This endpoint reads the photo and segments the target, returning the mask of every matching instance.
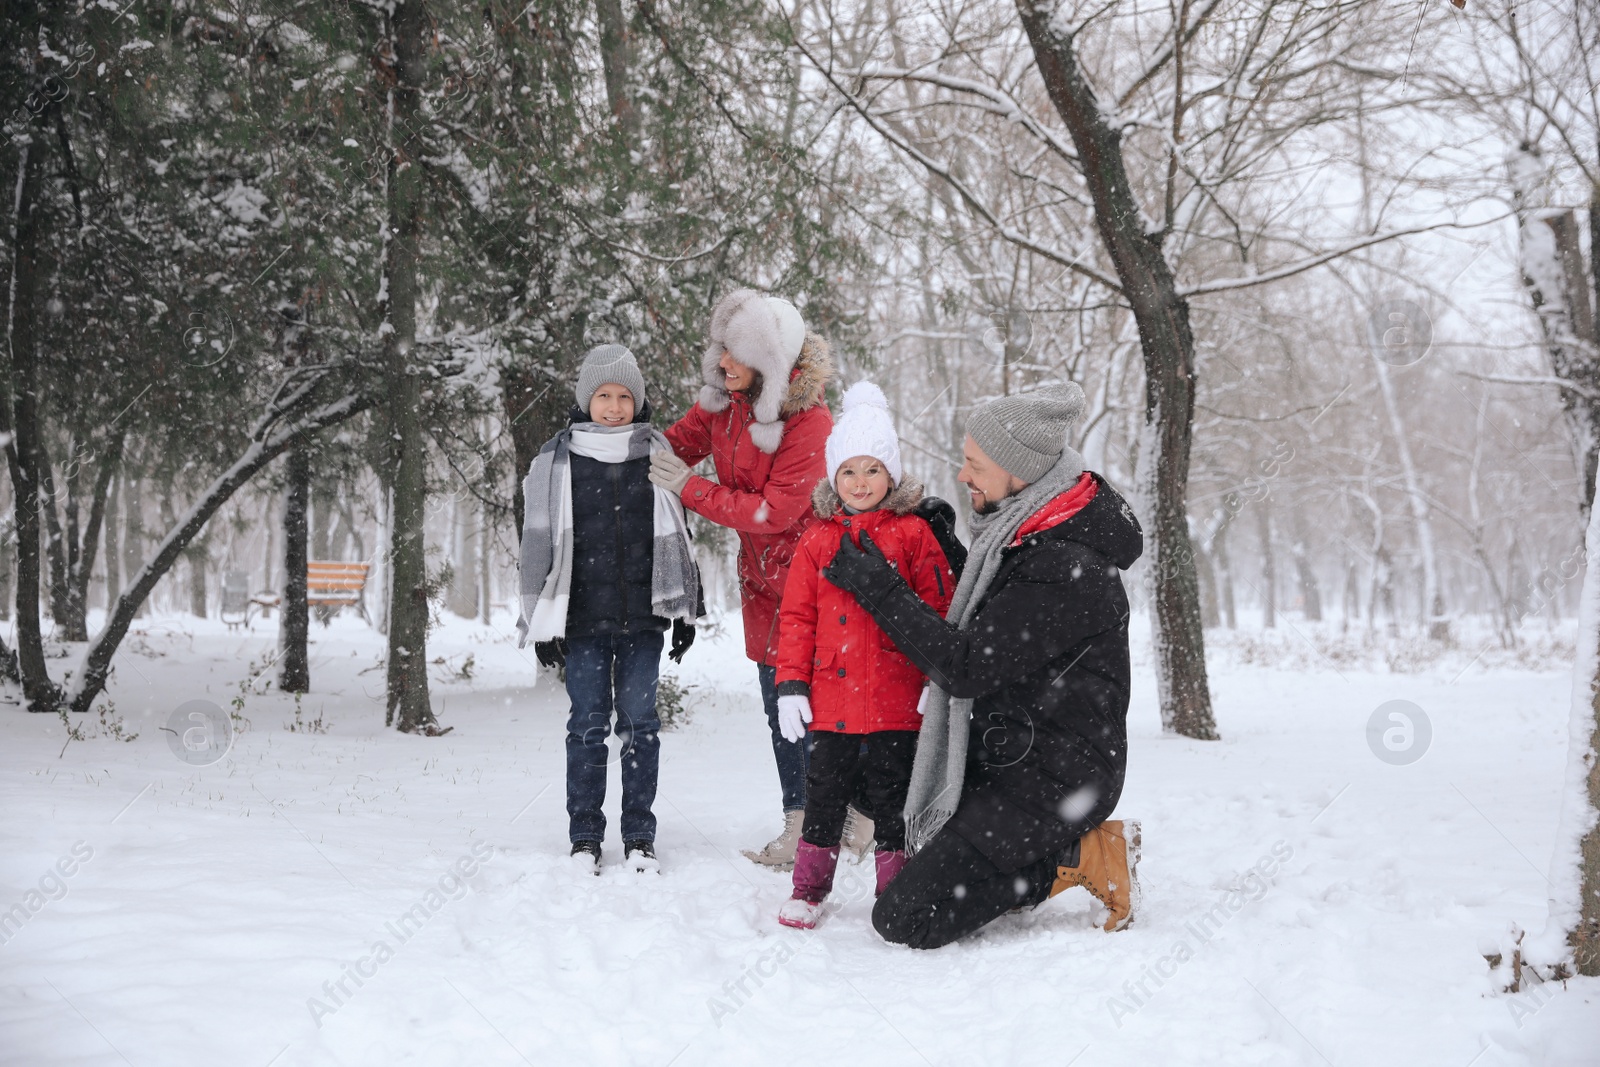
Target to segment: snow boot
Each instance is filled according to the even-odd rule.
[[[1080,886],[1086,889],[1109,910],[1110,914],[1103,926],[1106,933],[1121,930],[1132,924],[1143,894],[1136,874],[1142,846],[1140,824],[1137,820],[1106,821],[1087,833],[1064,853],[1048,896],[1053,897],[1071,887]]]
[[[895,851],[887,852],[880,850],[875,853],[876,877],[876,896],[880,896],[909,860],[905,851]]]
[[[653,842],[643,839],[625,843],[625,868],[638,873],[660,873],[660,865],[653,848]]]
[[[842,850],[850,852],[859,860],[874,846],[875,821],[852,805],[847,808],[840,846]]]
[[[784,828],[780,835],[769,842],[759,851],[742,850],[742,854],[753,862],[779,870],[791,870],[794,864],[804,817],[803,809],[784,812]]]
[[[778,917],[780,924],[795,928],[810,929],[815,927],[821,916],[822,904],[832,887],[840,851],[837,847],[825,849],[802,840],[798,844],[794,860],[793,895],[780,909]]]
[[[601,872],[600,866],[602,850],[601,843],[596,841],[579,841],[572,844],[570,856],[571,861],[578,869],[598,876]]]

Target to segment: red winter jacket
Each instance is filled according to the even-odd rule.
[[[922,497],[922,487],[911,481],[893,490],[877,510],[854,515],[845,512],[832,486],[823,481],[815,495],[817,516],[828,520],[814,525],[801,538],[782,603],[777,678],[778,693],[809,693],[813,716],[811,730],[851,733],[920,729],[921,718],[916,709],[926,679],[855,599],[820,575],[838,550],[841,535],[848,532],[857,545],[864,530],[919,596],[942,616],[949,608],[956,581],[930,525],[923,518],[909,513]]]
[[[833,420],[823,394],[833,369],[826,345],[809,338],[797,361],[781,411],[785,430],[775,454],[761,452],[748,435],[754,416],[749,398],[736,392],[728,409],[712,414],[698,404],[664,433],[677,456],[691,466],[712,457],[718,481],[692,474],[680,495],[684,507],[739,534],[738,566],[747,656],[763,665],[777,662],[777,615],[795,546],[811,521],[811,492],[826,475],[825,445]]]

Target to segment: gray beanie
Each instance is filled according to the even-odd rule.
[[[645,387],[643,377],[633,354],[626,347],[616,344],[602,344],[586,352],[577,380],[575,391],[578,406],[586,412],[594,393],[605,383],[615,383],[626,387],[632,394],[637,407],[645,402]]]
[[[1068,382],[1044,387],[1028,393],[997,398],[979,407],[969,418],[967,432],[986,455],[1006,471],[1027,484],[1038,481],[1070,450],[1066,436],[1084,411],[1085,397],[1079,385]]]

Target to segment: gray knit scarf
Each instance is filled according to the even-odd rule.
[[[905,810],[907,852],[915,852],[933,838],[955,812],[962,793],[973,699],[953,697],[932,682],[925,706]],[[1023,523],[1052,499],[1072,488],[1084,472],[1083,458],[1075,449],[1067,448],[1058,462],[1038,481],[1001,501],[992,513],[971,515],[969,521],[973,536],[968,559],[946,618],[963,631],[970,625],[1002,562],[1003,549],[1012,542]]]
[[[533,462],[523,484],[525,515],[520,551],[520,587],[519,648],[529,640],[544,641],[565,636],[573,563],[573,515],[570,455],[574,453],[608,463],[640,459],[654,451],[671,450],[665,437],[646,423],[612,428],[590,422],[574,424],[547,442]],[[653,486],[652,613],[665,618],[694,621],[699,601],[699,577],[682,504],[674,494]]]

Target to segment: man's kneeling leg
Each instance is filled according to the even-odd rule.
[[[953,830],[946,828],[915,854],[881,896],[873,909],[873,926],[886,941],[923,949],[939,948],[977,931],[1014,907],[1034,905],[1046,898],[1055,876],[1055,866],[1045,859],[1014,872],[1001,871]]]

